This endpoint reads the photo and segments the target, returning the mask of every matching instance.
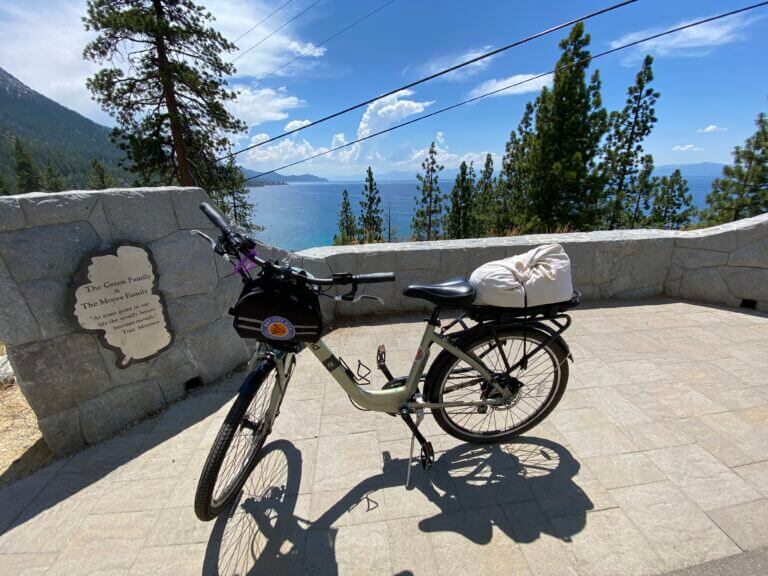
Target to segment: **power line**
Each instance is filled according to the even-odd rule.
[[[321,47],[339,36],[353,27],[379,12],[391,4],[395,2],[395,0],[389,0],[389,1],[372,11],[316,45],[316,47]],[[256,79],[257,83],[265,80],[309,53],[312,50],[308,49],[302,53],[268,73]]]
[[[554,69],[550,71],[536,75],[526,79],[454,104],[366,136],[322,152],[268,171],[246,178],[246,182],[308,161],[326,155],[344,148],[440,114],[518,86],[525,84],[579,64],[588,63],[595,59],[665,36],[714,21],[768,5],[768,0],[762,2],[707,18],[674,28],[631,42],[622,45]]]
[[[421,84],[500,53],[578,23],[637,2],[639,0],[626,0],[611,6],[591,13],[584,16],[558,25],[530,36],[445,69],[365,101],[319,119],[306,125],[283,133],[256,144],[251,145],[238,151],[229,153],[217,159],[216,161],[233,157],[251,149],[258,147],[327,121],[368,105],[376,101]]]
[[[234,63],[252,50],[257,47],[298,18],[318,4],[321,0],[316,0],[314,2],[294,16],[272,32],[263,38],[258,42],[244,51],[240,52],[238,56],[229,62]]]
[[[294,0],[288,0],[280,6],[267,16],[260,21],[259,22],[237,38],[231,43],[235,44],[244,37],[268,20],[278,12],[280,11]]]

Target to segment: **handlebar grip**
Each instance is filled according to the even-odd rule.
[[[378,283],[391,282],[395,280],[395,273],[389,272],[382,272],[378,273],[373,273],[367,274],[357,275],[353,277],[358,284],[373,283]]]
[[[204,213],[213,224],[220,229],[222,233],[226,234],[230,233],[229,225],[223,217],[217,212],[208,204],[208,203],[204,202],[199,205],[200,210]]]

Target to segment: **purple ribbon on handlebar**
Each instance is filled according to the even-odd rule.
[[[246,256],[242,257],[235,265],[234,271],[239,274],[243,272],[248,272],[254,268],[255,264],[251,258],[252,257],[257,257],[258,253],[256,249],[251,249]]]

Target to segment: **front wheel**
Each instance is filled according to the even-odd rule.
[[[197,517],[203,521],[212,520],[234,500],[257,462],[259,453],[269,432],[285,391],[280,382],[273,362],[265,361],[250,373],[237,398],[228,413],[210,451],[198,483],[194,506]]]
[[[557,341],[550,342],[530,356],[526,367],[508,371],[523,355],[525,349],[528,353],[551,338],[546,332],[530,327],[525,332],[519,325],[482,330],[476,335],[461,343],[460,348],[466,353],[479,359],[493,375],[495,383],[511,392],[508,401],[496,405],[447,407],[431,410],[436,420],[445,432],[463,441],[478,444],[488,444],[506,441],[530,429],[543,420],[555,407],[564,393],[568,379],[567,353]],[[498,392],[488,384],[478,371],[463,360],[445,351],[436,359],[425,383],[425,397],[429,403],[476,402],[498,399]]]

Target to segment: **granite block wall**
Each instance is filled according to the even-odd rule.
[[[57,454],[67,453],[110,436],[132,422],[185,394],[185,385],[196,378],[210,383],[248,359],[249,346],[235,334],[227,312],[242,287],[228,263],[214,254],[205,242],[189,234],[192,228],[211,231],[213,227],[197,208],[200,202],[210,200],[203,190],[194,188],[138,188],[0,197],[0,340],[4,342],[21,389],[38,418],[45,439]],[[468,274],[483,262],[518,254],[542,243],[562,243],[572,260],[574,285],[586,300],[664,295],[733,306],[747,305],[768,311],[768,214],[721,226],[694,231],[634,230],[445,241],[314,248],[293,254],[267,245],[258,248],[262,257],[292,264],[320,277],[337,272],[359,273],[395,271],[396,283],[363,286],[362,291],[384,298],[383,306],[368,299],[354,304],[321,299],[327,325],[334,317],[425,310],[429,304],[402,296],[402,289],[409,283],[438,281]],[[153,358],[121,370],[115,366],[115,354],[77,326],[69,302],[73,275],[85,257],[123,241],[142,244],[151,252],[157,266],[159,290],[163,293],[175,339],[172,347]]]
[[[185,384],[196,379],[211,383],[248,359],[249,347],[233,330],[227,312],[242,288],[230,265],[212,252],[209,245],[189,232],[194,228],[212,232],[212,225],[197,208],[201,201],[211,201],[202,189],[170,188],[138,188],[109,190],[38,193],[0,198],[0,341],[4,342],[18,382],[37,418],[44,437],[53,451],[61,455],[108,437],[138,419],[185,394]],[[164,297],[175,340],[172,347],[153,358],[122,369],[115,366],[116,353],[102,346],[95,335],[79,330],[71,309],[72,277],[86,256],[124,241],[145,245],[157,265],[158,286]],[[282,259],[288,253],[271,247],[263,247],[261,256]],[[312,269],[311,258],[295,258]],[[325,272],[324,261],[318,261],[314,269]]]

